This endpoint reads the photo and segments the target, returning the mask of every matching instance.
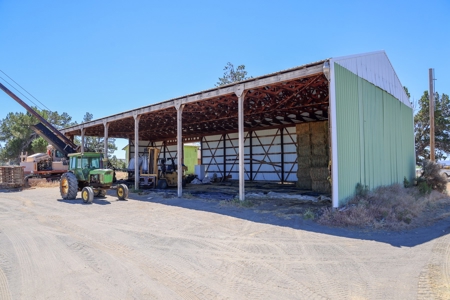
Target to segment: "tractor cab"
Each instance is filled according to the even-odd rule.
[[[70,161],[69,166],[69,170],[73,172],[77,177],[79,181],[89,181],[89,173],[93,170],[99,169],[103,169],[103,153],[94,153],[86,152],[82,154],[81,153],[69,154]]]

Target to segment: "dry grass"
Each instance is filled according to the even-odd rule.
[[[28,179],[28,185],[29,187],[38,188],[42,188],[59,187],[60,182],[58,181],[47,181],[47,179],[43,178],[32,178]]]
[[[349,201],[349,203],[343,208],[336,210],[329,208],[324,209],[318,219],[318,223],[330,226],[367,228],[397,230],[412,228],[425,225],[432,222],[450,215],[450,198],[447,194],[434,191],[428,194],[420,193],[417,187],[405,188],[399,185],[394,185],[387,187],[381,187],[371,192],[364,196],[357,196]]]
[[[116,172],[116,179],[119,180],[123,180],[128,178],[128,174],[127,172],[117,171]]]

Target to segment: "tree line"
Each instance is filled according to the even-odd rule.
[[[436,160],[444,160],[449,157],[450,149],[450,102],[449,95],[444,93],[440,94],[436,92],[434,96],[435,100],[434,122],[435,124],[435,154]],[[429,94],[426,90],[418,102],[419,109],[414,118],[415,146],[416,156],[416,161],[419,162],[430,158],[430,125]]]
[[[20,160],[20,155],[25,152],[29,155],[37,153],[45,153],[48,145],[47,141],[40,137],[31,129],[31,125],[39,124],[39,120],[28,112],[10,112],[4,119],[0,120],[0,150],[0,164],[19,164]],[[79,124],[75,121],[72,121],[72,117],[66,112],[61,113],[45,110],[41,110],[36,107],[31,107],[58,130]],[[85,141],[84,146],[87,151],[100,152],[104,152],[104,141],[103,137],[85,137]],[[112,161],[118,161],[113,154],[117,149],[114,138],[108,138],[108,156]],[[82,123],[93,120],[93,114],[86,112],[83,118]],[[81,138],[75,138],[74,143],[81,146]]]

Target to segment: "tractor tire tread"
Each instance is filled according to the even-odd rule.
[[[94,192],[92,188],[90,187],[84,187],[82,190],[82,198],[83,202],[89,204],[93,203],[94,196]],[[84,196],[84,192],[86,191],[87,192],[87,196],[88,196],[85,200]]]
[[[68,190],[67,194],[64,194],[63,191],[61,184],[60,187],[60,191],[62,198],[68,200],[72,200],[76,198],[78,190],[78,181],[76,177],[73,173],[67,172],[69,173],[64,173],[61,177],[61,183],[62,183],[64,178],[67,179],[68,186]]]

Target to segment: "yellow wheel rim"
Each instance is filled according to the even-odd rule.
[[[117,193],[119,197],[123,197],[124,193],[124,192],[123,188],[119,187],[118,190],[118,192]]]
[[[69,186],[67,178],[63,178],[61,181],[61,189],[63,194],[67,194],[69,189]]]
[[[88,193],[86,190],[82,192],[82,196],[83,200],[88,200]]]

